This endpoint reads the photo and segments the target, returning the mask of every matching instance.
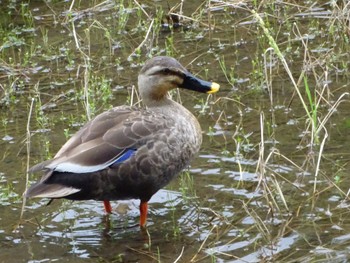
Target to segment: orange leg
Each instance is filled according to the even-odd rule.
[[[112,208],[110,202],[107,200],[102,201],[104,202],[104,206],[106,213],[110,214],[111,212],[112,214]]]
[[[141,201],[140,206],[140,227],[143,228],[145,227],[147,219],[148,207],[148,203],[143,201]]]

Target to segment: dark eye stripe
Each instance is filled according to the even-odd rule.
[[[175,75],[179,77],[180,78],[184,78],[184,73],[180,71],[176,70],[173,70],[169,68],[166,68],[162,69],[154,73],[154,75],[166,75],[164,76],[169,75]]]

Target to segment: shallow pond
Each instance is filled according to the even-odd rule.
[[[29,2],[11,1],[2,4],[0,23],[0,146],[0,262],[272,262],[346,262],[350,259],[349,175],[350,121],[349,90],[349,20],[350,6],[347,1],[312,2],[308,1],[223,1],[129,1]],[[116,105],[139,103],[135,88],[138,72],[146,59],[156,55],[174,56],[195,75],[220,83],[221,91],[213,96],[194,94],[188,91],[173,92],[173,97],[197,115],[204,133],[204,141],[199,155],[187,171],[151,199],[147,230],[141,231],[136,225],[139,219],[138,200],[113,202],[113,215],[105,217],[102,202],[56,200],[47,206],[48,200],[27,200],[23,207],[22,194],[28,184],[37,181],[40,175],[26,175],[27,168],[39,162],[53,157],[63,143],[91,117]]]

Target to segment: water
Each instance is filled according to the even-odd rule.
[[[192,17],[173,30],[158,24],[160,19],[166,21],[167,4],[150,2],[141,9],[133,2],[118,3],[106,1],[102,2],[75,3],[69,16],[70,3],[5,3],[1,13],[0,120],[0,204],[0,262],[157,262],[259,262],[264,261],[297,262],[324,261],[347,262],[349,252],[349,204],[347,196],[349,181],[349,97],[344,95],[342,103],[333,111],[332,105],[349,90],[349,52],[340,10],[348,10],[346,6],[333,7],[328,4],[310,7],[306,0],[301,6],[270,3],[264,7],[256,7],[251,3],[235,7],[227,2],[211,2],[211,18],[209,22],[207,8],[196,3],[185,3],[183,14]],[[113,202],[113,215],[105,217],[102,202],[88,201],[75,202],[58,200],[47,206],[47,200],[27,200],[21,221],[22,194],[25,189],[27,167],[52,157],[66,140],[87,121],[83,87],[88,84],[91,114],[95,115],[115,105],[129,104],[138,100],[132,89],[143,61],[155,54],[167,54],[176,57],[196,75],[220,83],[222,91],[211,98],[185,91],[172,95],[198,116],[204,133],[204,141],[199,155],[186,173],[151,198],[147,232],[135,227],[139,221],[138,200]],[[315,99],[317,107],[316,123],[325,121],[318,138],[314,137],[303,106],[277,56],[267,51],[269,44],[247,8],[273,14],[267,21],[296,81],[304,68],[311,94],[308,98],[303,77],[298,87],[311,112],[310,99]],[[30,124],[31,138],[28,146],[27,125],[32,97],[34,101]],[[35,182],[41,175],[29,175],[29,182]],[[301,39],[308,42],[307,57]],[[159,20],[151,21],[144,13]],[[171,7],[177,1],[169,1]],[[328,120],[328,112],[334,112]]]

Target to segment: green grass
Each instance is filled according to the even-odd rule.
[[[0,204],[3,206],[8,206],[13,205],[19,202],[20,202],[20,195],[16,192],[15,188],[11,182],[6,182],[6,180],[4,176],[0,174]]]

